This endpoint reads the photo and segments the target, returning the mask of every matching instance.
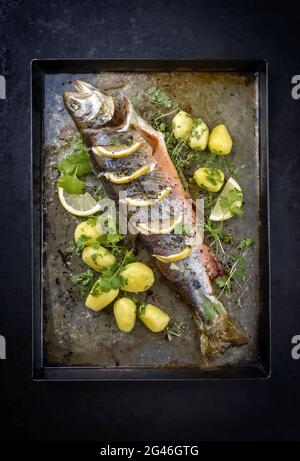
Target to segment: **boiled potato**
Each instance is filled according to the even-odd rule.
[[[114,302],[114,314],[117,325],[120,330],[124,332],[130,332],[134,328],[136,320],[136,305],[130,298],[123,297]]]
[[[86,307],[90,308],[92,310],[97,312],[101,310],[110,304],[117,297],[119,293],[119,289],[111,289],[110,291],[106,292],[100,291],[97,286],[98,282],[97,281],[86,299]]]
[[[173,119],[172,123],[172,127],[174,135],[176,139],[185,139],[192,129],[193,125],[193,121],[191,117],[184,111],[181,111],[177,113]]]
[[[200,119],[196,119],[198,120],[194,120],[194,126],[191,132],[188,143],[191,148],[191,149],[198,150],[203,150],[206,148],[208,141],[209,135],[209,131],[207,125]]]
[[[218,192],[222,187],[224,183],[224,174],[221,169],[209,168],[205,168],[201,167],[195,171],[194,175],[194,179],[198,186],[210,192]]]
[[[210,134],[208,143],[208,147],[211,152],[218,155],[226,155],[230,153],[232,148],[232,140],[230,135],[225,125],[221,124],[212,129]]]
[[[108,250],[100,245],[94,244],[94,245],[85,247],[82,254],[82,258],[85,263],[93,269],[100,272],[106,268],[112,266],[116,261],[115,256]]]
[[[134,262],[127,265],[121,273],[121,274],[126,280],[126,285],[122,286],[122,290],[129,292],[142,292],[147,290],[153,285],[154,281],[154,275],[152,270],[146,265],[142,263],[138,262]]]
[[[84,246],[92,245],[101,234],[98,232],[96,224],[96,220],[91,219],[80,223],[81,224],[78,224],[75,230],[74,237],[76,244],[80,238],[80,237],[85,236],[90,238],[84,242]]]
[[[147,328],[156,333],[164,330],[170,321],[170,317],[164,312],[156,306],[151,304],[147,304],[141,309],[140,316],[141,320]]]

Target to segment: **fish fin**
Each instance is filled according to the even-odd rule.
[[[215,358],[219,354],[223,352],[228,348],[232,346],[241,346],[247,344],[247,340],[244,335],[231,319],[226,312],[222,312],[219,316],[216,317],[212,323],[208,324],[196,317],[196,322],[200,330],[200,347],[204,358],[209,361]]]

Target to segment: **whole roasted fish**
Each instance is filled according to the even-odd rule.
[[[200,345],[203,356],[207,359],[211,359],[229,346],[239,346],[246,343],[244,336],[231,319],[220,301],[214,296],[210,279],[218,275],[218,265],[214,257],[204,244],[202,238],[196,237],[191,245],[191,235],[174,233],[175,225],[186,210],[186,205],[191,199],[183,187],[176,170],[168,154],[163,135],[154,129],[136,113],[131,103],[127,97],[109,95],[82,81],[74,81],[76,91],[63,93],[65,104],[82,137],[98,167],[107,192],[115,201],[119,200],[120,195],[126,197],[121,200],[130,207],[129,218],[135,211],[139,216],[139,221],[135,226],[141,233],[141,237],[155,259],[159,269],[173,285],[174,289],[179,292],[193,309],[194,317],[200,332]],[[168,204],[173,211],[173,226],[168,225],[168,233],[155,222],[148,226],[149,211]],[[195,209],[192,209],[190,219],[193,229],[196,222]],[[180,258],[173,264],[169,257],[180,253]],[[121,148],[115,145],[125,146],[123,154]]]

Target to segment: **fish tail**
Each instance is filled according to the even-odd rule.
[[[228,348],[232,346],[241,346],[247,344],[247,341],[244,335],[231,319],[225,311],[224,313],[216,317],[212,323],[207,324],[197,318],[196,322],[200,330],[200,345],[203,356],[207,361],[214,359],[219,354],[223,352]]]

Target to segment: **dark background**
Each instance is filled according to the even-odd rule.
[[[291,77],[300,73],[299,13],[294,2],[283,2],[281,7],[272,2],[195,1],[191,0],[177,1],[156,0],[140,1],[27,1],[0,1],[0,71],[7,79],[7,100],[0,102],[0,204],[1,222],[0,333],[7,339],[7,361],[0,361],[0,413],[3,427],[0,438],[7,440],[262,440],[300,440],[300,402],[299,393],[300,361],[291,360],[291,336],[300,333],[300,309],[298,298],[300,293],[299,244],[300,207],[299,202],[300,160],[300,102],[291,98]],[[270,65],[269,101],[271,222],[272,290],[272,378],[267,381],[93,383],[34,383],[31,379],[30,235],[30,59],[48,57],[125,57],[266,58]]]

